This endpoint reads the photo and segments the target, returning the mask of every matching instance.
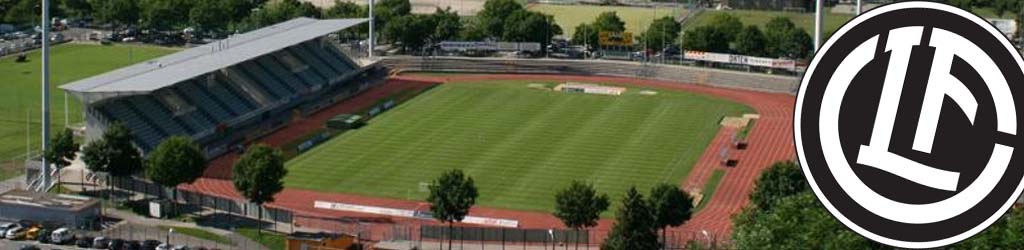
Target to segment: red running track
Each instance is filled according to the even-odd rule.
[[[672,230],[685,235],[696,235],[705,229],[709,234],[728,238],[732,227],[731,220],[748,202],[748,198],[760,173],[774,162],[795,159],[795,151],[793,142],[792,117],[795,98],[790,95],[721,88],[664,81],[614,77],[542,75],[511,75],[489,74],[482,75],[426,76],[400,76],[390,79],[388,83],[328,109],[333,111],[358,109],[371,104],[384,93],[394,93],[410,85],[449,82],[464,82],[513,79],[603,82],[679,90],[711,95],[727,99],[748,105],[761,115],[748,137],[749,146],[747,150],[733,152],[733,158],[740,160],[736,167],[726,168],[722,166],[719,151],[722,145],[727,145],[736,131],[732,129],[721,129],[690,174],[687,180],[683,180],[682,187],[702,187],[714,169],[722,169],[726,172],[715,193],[703,209],[684,225]],[[314,217],[354,219],[381,224],[395,223],[404,224],[434,224],[427,221],[312,208],[316,200],[406,209],[423,209],[421,202],[287,188],[275,197],[276,201],[268,206],[291,210],[297,215]],[[481,207],[471,209],[470,215],[520,220],[520,228],[563,228],[562,223],[550,214]],[[202,178],[193,185],[182,185],[182,189],[233,199],[240,199],[238,193],[234,191],[230,179]],[[273,145],[281,145],[274,142],[304,134],[309,125],[290,126],[265,138]],[[208,174],[230,172],[228,156],[215,160]],[[596,230],[608,230],[614,221],[604,218]],[[314,226],[315,220],[295,220],[301,226]],[[209,176],[223,178],[220,173]]]

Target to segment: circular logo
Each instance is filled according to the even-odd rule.
[[[817,197],[838,220],[861,235],[884,244],[906,248],[932,248],[952,244],[979,233],[1002,216],[1021,194],[1024,171],[1018,150],[1018,126],[1024,117],[1017,114],[1024,100],[1018,100],[1024,80],[1024,61],[1005,36],[985,20],[958,8],[931,2],[902,2],[879,7],[855,18],[835,32],[814,57],[800,87],[795,112],[795,141],[802,167]]]

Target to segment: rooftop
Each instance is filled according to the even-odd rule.
[[[172,54],[105,73],[60,86],[62,89],[81,96],[88,94],[103,94],[99,96],[134,94],[144,94],[230,66],[310,40],[366,22],[368,19],[341,19],[321,20],[302,17],[276,24],[250,32],[233,36],[219,41],[185,50]],[[95,98],[83,98],[95,102]]]
[[[98,201],[92,198],[75,195],[62,194],[40,193],[17,189],[0,194],[0,205],[13,205],[30,206],[53,209],[80,210],[98,204]]]

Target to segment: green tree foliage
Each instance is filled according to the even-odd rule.
[[[592,185],[584,182],[573,180],[566,189],[560,191],[555,195],[556,201],[555,211],[553,215],[558,218],[568,227],[576,230],[596,226],[600,216],[610,205],[608,196],[604,194],[598,194]]]
[[[434,27],[433,19],[424,15],[406,15],[390,21],[384,28],[382,35],[398,43],[403,51],[419,51],[426,43]]]
[[[281,152],[261,143],[250,147],[246,152],[234,165],[232,178],[233,184],[237,191],[243,195],[249,202],[257,204],[259,208],[259,220],[262,220],[262,205],[266,203],[274,201],[274,196],[284,189],[283,178],[287,175],[287,171],[284,166],[284,160]]]
[[[668,240],[666,236],[668,227],[676,227],[681,225],[690,219],[693,211],[693,201],[690,195],[685,192],[675,185],[663,183],[653,187],[651,191],[648,203],[651,208],[654,218],[654,227],[662,230],[662,241]]]
[[[76,154],[79,149],[79,144],[74,141],[73,132],[69,129],[65,129],[58,133],[56,137],[52,138],[49,146],[44,153],[45,160],[54,166],[59,170],[70,165],[72,161],[76,158]],[[58,173],[58,186],[60,183],[60,176]]]
[[[479,194],[475,186],[473,178],[466,175],[460,170],[455,169],[444,173],[436,180],[431,183],[428,187],[430,192],[427,200],[431,205],[430,211],[432,212],[434,218],[449,225],[449,232],[451,232],[454,223],[462,221],[469,212],[470,208],[474,205]],[[450,237],[448,249],[451,249],[452,242]]]
[[[182,18],[189,16],[193,1],[165,0],[140,0],[137,5],[140,11],[140,18],[139,22],[141,27],[158,30],[169,30],[173,28],[180,28],[187,24],[188,19]]]
[[[323,17],[328,19],[349,18],[366,18],[368,15],[368,8],[357,4],[353,2],[335,0],[333,5],[323,11]],[[368,24],[365,24],[354,27],[342,31],[342,36],[350,38],[366,38],[368,33]]]
[[[1002,218],[980,233],[968,239],[950,247],[950,249],[975,249],[979,250],[986,249],[1014,249],[1024,245],[1024,232],[1020,229],[1024,229],[1024,209],[1010,209]]]
[[[92,11],[92,7],[87,0],[60,0],[57,4],[59,8],[64,13],[70,17],[87,17],[91,15]]]
[[[117,25],[131,25],[136,23],[139,19],[139,8],[137,5],[137,0],[89,0],[94,12],[93,15],[96,20],[100,22],[109,23]]]
[[[387,28],[391,21],[410,15],[411,11],[411,3],[407,0],[382,0],[376,2],[375,5],[374,14],[375,26]],[[380,39],[384,41],[396,41],[386,34],[381,34],[383,35]]]
[[[756,182],[755,190],[751,193],[750,200],[752,205],[762,210],[770,210],[773,204],[782,198],[794,195],[809,190],[809,186],[804,176],[801,168],[791,161],[774,163],[770,168],[763,172]]]
[[[727,40],[732,41],[734,40],[736,35],[740,33],[744,27],[742,21],[737,17],[731,14],[724,12],[717,12],[710,18],[709,25],[725,35]]]
[[[655,223],[652,210],[641,194],[637,191],[635,187],[630,187],[622,201],[622,205],[617,213],[616,222],[608,236],[601,246],[601,250],[654,250],[659,249],[658,237],[656,233]]]
[[[682,28],[680,24],[675,21],[674,17],[667,16],[655,20],[643,34],[643,41],[648,49],[656,51],[659,51],[665,48],[669,45],[676,43]]]
[[[687,50],[693,50],[711,52],[726,53],[730,52],[729,45],[729,37],[717,29],[711,26],[699,26],[691,29],[684,34],[682,47]]]
[[[586,23],[582,23],[575,27],[574,35],[573,33],[572,37],[572,41],[574,44],[587,45],[590,47],[598,47],[599,31],[591,24]]]
[[[434,25],[433,33],[429,39],[433,42],[438,42],[456,39],[462,31],[463,27],[463,24],[457,12],[453,11],[450,7],[444,8],[446,9],[437,8],[434,13],[430,16]]]
[[[505,33],[501,37],[503,41],[514,42],[533,42],[540,43],[541,48],[546,48],[552,37],[563,34],[562,29],[558,26],[553,17],[539,12],[523,10],[520,10],[515,12],[507,18],[503,29]]]
[[[201,177],[207,165],[205,157],[199,147],[191,138],[180,136],[172,136],[162,142],[154,151],[149,154],[146,166],[146,176],[154,182],[172,190],[172,200],[177,201],[177,186],[186,183],[191,183]]]
[[[766,38],[758,26],[750,25],[743,29],[741,33],[737,35],[735,43],[736,43],[736,52],[740,54],[752,56],[765,56],[766,54],[765,48]]]
[[[765,49],[768,55],[772,57],[795,58],[805,58],[809,56],[813,46],[813,42],[809,34],[805,31],[795,26],[789,18],[779,16],[772,19],[766,24],[764,33],[766,44]]]
[[[114,123],[107,128],[101,138],[89,143],[83,150],[83,160],[89,170],[95,172],[107,173],[107,185],[112,184],[112,177],[126,177],[142,169],[143,161],[140,153],[133,145],[131,139],[131,133],[129,129],[120,123]]]
[[[244,31],[251,30],[299,17],[304,17],[319,18],[321,14],[320,10],[309,2],[301,2],[297,0],[281,0],[279,1],[272,1],[264,4],[262,8],[254,11],[242,21],[238,28]]]
[[[14,5],[10,6],[3,19],[5,22],[26,24],[33,23],[38,23],[39,13],[41,2],[40,0],[18,0]]]
[[[762,210],[755,207],[749,207],[734,218],[733,240],[737,249],[878,249],[882,246],[864,238],[840,224],[818,201],[812,192],[807,191],[780,198],[772,209]]]
[[[465,41],[480,41],[486,39],[488,36],[487,32],[479,21],[469,22],[465,23],[463,28],[460,32],[458,36],[459,39]]]
[[[234,15],[234,11],[230,5],[228,5],[231,1],[211,0],[195,0],[193,7],[188,11],[187,16],[189,17],[188,22],[190,26],[200,31],[206,31],[219,33],[225,31],[225,29],[232,19],[229,18]]]
[[[503,37],[505,33],[504,29],[505,29],[507,23],[506,19],[515,13],[516,13],[525,9],[517,0],[487,0],[484,5],[484,8],[477,15],[479,23],[488,37],[499,38]]]
[[[621,32],[625,31],[625,22],[618,16],[616,12],[612,11],[607,11],[609,12],[604,12],[598,15],[593,24],[593,27],[596,27],[599,32]]]

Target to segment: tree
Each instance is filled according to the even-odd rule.
[[[654,250],[658,249],[658,237],[656,231],[653,211],[635,187],[630,187],[622,201],[622,205],[617,213],[616,222],[608,236],[601,246],[601,250]]]
[[[735,35],[740,33],[743,28],[743,24],[741,20],[737,17],[728,13],[724,12],[717,12],[710,18],[709,25],[725,35],[728,41],[732,41],[735,39]]]
[[[572,43],[586,45],[589,47],[597,47],[598,43],[599,35],[598,29],[591,24],[582,23],[575,27],[574,33],[572,37]]]
[[[542,48],[546,48],[550,42],[552,37],[563,33],[562,29],[557,25],[552,16],[547,15],[534,11],[520,10],[510,15],[506,20],[505,26],[503,29],[505,33],[501,37],[503,41],[516,42],[535,42],[540,44]]]
[[[1006,214],[992,225],[980,233],[952,246],[951,249],[1014,249],[1024,245],[1024,234],[1021,233],[1021,229],[1024,228],[1024,209],[1015,209],[1011,208]]]
[[[138,7],[140,11],[139,22],[142,27],[157,30],[168,30],[172,28],[177,28],[186,24],[189,19],[181,18],[189,16],[193,1],[163,0],[139,0]]]
[[[139,18],[139,9],[136,3],[136,0],[90,0],[94,11],[93,15],[98,21],[118,25],[131,25],[136,23]]]
[[[463,24],[457,12],[453,11],[450,7],[444,8],[446,9],[437,8],[434,13],[429,17],[434,20],[430,21],[434,24],[434,30],[430,38],[431,42],[438,42],[455,39],[461,32],[463,28]]]
[[[806,31],[795,26],[789,18],[780,16],[772,19],[766,24],[764,33],[766,45],[765,49],[768,55],[772,57],[799,58],[805,58],[810,55],[810,50],[813,44],[811,37]]]
[[[454,222],[461,222],[469,212],[470,208],[474,205],[478,194],[473,178],[465,175],[461,170],[455,169],[444,173],[436,180],[431,183],[428,187],[430,192],[427,200],[431,205],[430,211],[432,212],[434,218],[449,225],[449,233],[452,232]],[[452,240],[449,236],[448,248],[451,249],[452,245]]]
[[[172,190],[172,201],[177,202],[177,186],[182,184],[191,183],[201,177],[207,165],[205,157],[199,147],[191,138],[180,136],[172,136],[161,143],[149,156],[146,169],[146,176],[154,182]]]
[[[675,21],[674,17],[667,16],[655,20],[642,35],[643,41],[648,49],[655,51],[659,51],[663,49],[668,45],[675,43],[679,37],[679,33],[681,32],[681,25]]]
[[[89,143],[83,150],[83,160],[86,164],[88,169],[94,172],[102,172],[107,173],[107,181],[108,187],[111,183],[112,177],[124,177],[129,175],[142,169],[143,164],[141,154],[133,145],[131,139],[131,133],[129,129],[120,123],[115,122],[107,128],[101,138]]]
[[[60,176],[61,178],[60,170],[70,165],[72,160],[74,160],[79,149],[79,144],[74,141],[73,132],[69,129],[64,129],[58,133],[56,137],[51,139],[49,146],[44,153],[45,160],[54,166],[58,172],[57,177],[58,175],[57,185],[60,186],[61,182]]]
[[[287,175],[287,171],[284,166],[284,160],[281,152],[266,145],[262,144],[251,146],[245,153],[235,164],[233,168],[233,183],[237,191],[247,198],[249,202],[256,204],[259,208],[258,219],[262,222],[263,204],[274,201],[274,196],[284,189],[283,178]],[[261,230],[257,227],[258,235]]]
[[[230,19],[234,12],[227,3],[226,1],[216,0],[195,0],[194,4],[187,14],[189,18],[188,21],[192,27],[200,31],[220,33],[225,31],[227,24],[233,19]]]
[[[555,194],[556,202],[556,206],[554,214],[559,219],[568,227],[574,229],[578,233],[582,229],[596,226],[600,218],[600,214],[607,210],[609,206],[609,199],[607,195],[603,194],[598,194],[592,185],[582,182],[573,180],[567,188]],[[577,246],[579,237],[577,237]]]
[[[319,18],[323,12],[309,2],[301,2],[297,0],[281,0],[279,1],[273,1],[263,5],[263,8],[252,12],[249,16],[242,20],[239,28],[246,30],[251,30],[266,26],[300,17],[306,17]]]
[[[504,28],[506,27],[507,19],[512,14],[525,9],[517,0],[487,0],[484,5],[484,8],[477,14],[480,25],[489,37],[500,38],[505,34]]]
[[[39,0],[19,0],[15,5],[11,6],[4,17],[4,21],[12,23],[25,24],[37,23],[36,19],[39,17],[39,12],[41,4]]]
[[[353,2],[335,0],[332,6],[324,10],[323,18],[364,18],[368,16],[368,8],[357,4]],[[364,24],[342,31],[343,34],[351,38],[362,38],[367,37],[368,31],[368,24]]]
[[[625,31],[625,22],[621,20],[615,11],[602,12],[604,13],[599,14],[592,25],[600,32],[621,32]]]
[[[432,34],[435,25],[432,18],[422,15],[407,15],[395,19],[389,22],[384,28],[382,34],[387,37],[398,43],[403,51],[418,51],[426,44],[427,40]]]
[[[407,0],[382,0],[377,2],[376,2],[374,15],[375,21],[375,25],[378,27],[387,27],[389,23],[396,19],[411,15],[411,3]],[[383,36],[380,40],[391,41],[396,41],[387,34],[382,34]]]
[[[691,29],[684,34],[682,47],[687,50],[692,50],[710,52],[729,53],[729,40],[728,36],[711,26],[700,26]]]
[[[758,26],[751,25],[744,28],[742,32],[737,35],[735,43],[736,45],[736,52],[740,54],[751,56],[765,56],[765,37]]]
[[[459,33],[458,38],[465,41],[480,41],[486,39],[488,35],[482,26],[479,22],[467,22]]]
[[[651,207],[654,218],[654,227],[662,230],[662,241],[664,245],[667,240],[667,228],[680,226],[691,218],[693,208],[693,201],[689,194],[681,190],[678,186],[664,183],[652,187],[648,203]]]
[[[750,196],[751,204],[761,210],[770,210],[773,204],[785,197],[791,196],[809,190],[809,186],[806,181],[801,168],[791,161],[774,163],[770,168],[764,171],[757,180],[755,188]]]
[[[811,192],[805,191],[794,195],[782,197],[772,209],[765,210],[750,206],[734,218],[733,240],[737,249],[804,249],[808,248],[819,249],[879,249],[885,247],[862,237],[841,224],[829,214]]]
[[[58,4],[59,9],[64,13],[70,17],[87,17],[91,15],[92,11],[92,7],[88,0],[61,0]]]

